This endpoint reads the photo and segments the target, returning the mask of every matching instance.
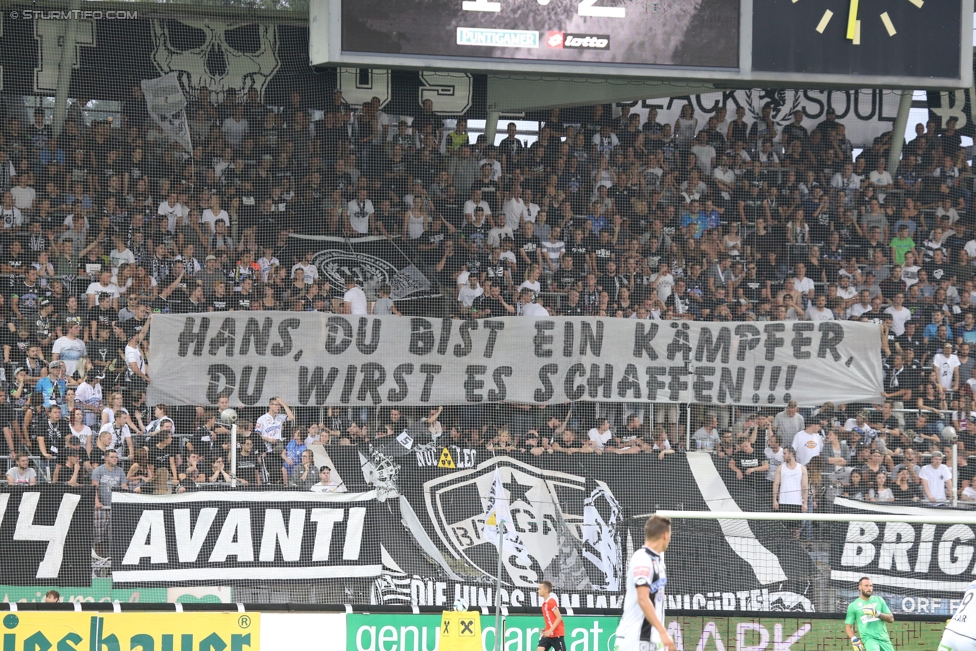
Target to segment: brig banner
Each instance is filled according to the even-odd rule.
[[[474,404],[513,401],[538,405],[574,401],[678,402],[779,405],[795,399],[802,405],[879,401],[883,387],[879,328],[871,324],[836,322],[697,323],[605,318],[506,318],[475,320],[351,316],[319,313],[276,312],[259,314],[230,312],[201,315],[154,315],[150,351],[150,403],[213,405],[225,391],[233,406],[262,405],[278,395],[293,405]]]
[[[6,614],[3,618],[5,644],[8,648],[39,649],[98,649],[104,651],[147,651],[153,649],[193,649],[201,651],[260,651],[260,613],[144,613],[98,613],[64,612],[50,613],[22,611]]]

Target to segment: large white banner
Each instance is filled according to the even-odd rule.
[[[727,110],[727,120],[734,120],[737,108],[742,105],[746,110],[745,122],[751,124],[760,118],[763,105],[770,104],[778,133],[782,134],[782,128],[793,121],[793,113],[800,109],[804,115],[803,125],[809,130],[825,119],[827,108],[833,108],[837,113],[837,121],[845,125],[847,138],[857,147],[869,146],[877,136],[892,129],[899,102],[898,91],[879,89],[845,90],[827,90],[749,89],[656,99],[624,104],[632,105],[631,112],[640,114],[644,122],[651,107],[658,110],[658,122],[674,125],[684,104],[692,103],[700,128],[705,128],[708,119],[722,106]]]
[[[278,395],[294,406],[353,405],[477,404],[503,401],[542,404],[581,400],[780,405],[793,399],[805,405],[881,400],[882,380],[880,327],[871,324],[832,322],[697,323],[606,318],[509,318],[474,320],[433,319],[416,317],[365,317],[315,313],[273,312],[232,312],[152,317],[149,401],[154,404],[216,404],[221,392],[229,393],[231,405],[263,405]]]

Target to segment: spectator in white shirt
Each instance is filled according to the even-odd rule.
[[[792,442],[792,447],[795,452],[797,462],[805,467],[812,458],[820,455],[824,445],[823,437],[821,435],[821,424],[816,421],[812,421],[806,425],[804,429],[796,433]]]
[[[821,294],[816,297],[814,304],[808,307],[805,313],[806,320],[813,321],[827,321],[835,319],[833,312],[826,305],[827,299],[825,294]]]
[[[307,285],[313,284],[318,278],[317,267],[312,263],[314,253],[310,251],[306,253],[301,261],[293,266],[291,270],[291,276],[294,277],[297,269],[301,268],[304,273],[304,280]]]
[[[588,433],[589,440],[593,449],[602,452],[613,437],[608,419],[603,418],[598,421],[596,427],[590,429]]]
[[[805,276],[806,268],[805,263],[797,262],[795,268],[794,289],[798,291],[803,296],[808,300],[812,300],[815,293],[815,285],[813,279]]]
[[[212,195],[210,203],[210,207],[203,211],[200,222],[208,224],[209,229],[208,234],[213,235],[216,231],[215,224],[218,220],[222,221],[230,228],[230,217],[228,213],[221,208],[221,203],[219,195]]]
[[[167,230],[173,234],[179,224],[184,213],[183,206],[177,201],[177,192],[170,192],[166,200],[160,203],[157,210],[157,214],[167,219]]]
[[[240,148],[245,137],[249,131],[249,123],[245,116],[244,105],[238,104],[234,109],[233,116],[225,119],[222,125],[222,129],[226,142],[235,148]]]
[[[957,390],[959,385],[958,368],[961,364],[958,358],[954,353],[952,343],[946,342],[943,346],[941,352],[936,353],[931,360],[939,379],[940,385],[944,391],[953,391]]]
[[[520,227],[523,221],[528,220],[528,212],[525,204],[521,197],[522,192],[520,185],[514,185],[511,196],[505,203],[503,209],[505,217],[505,226],[513,231],[517,231]]]
[[[368,191],[364,188],[357,189],[357,197],[347,203],[347,218],[345,226],[346,235],[352,236],[369,235],[371,228],[371,222],[374,212],[374,205],[368,197]]]
[[[33,175],[29,174],[20,174],[16,176],[16,185],[10,191],[13,197],[15,206],[22,211],[28,211],[33,210],[36,196],[36,192],[33,186]]]
[[[458,301],[463,311],[466,312],[470,311],[475,299],[484,295],[484,291],[479,282],[477,274],[468,273],[468,283],[460,288],[458,295]]]
[[[947,466],[943,465],[943,452],[935,451],[932,455],[930,464],[920,468],[918,474],[926,501],[932,503],[945,503],[952,490],[952,472]]]
[[[905,323],[911,319],[911,311],[903,306],[904,298],[904,294],[900,292],[893,297],[892,305],[885,310],[885,313],[892,315],[892,331],[895,336],[901,336],[905,330]]]
[[[346,289],[343,299],[343,313],[351,315],[364,315],[368,314],[368,307],[365,293],[357,284],[354,276],[346,276],[344,280]]]

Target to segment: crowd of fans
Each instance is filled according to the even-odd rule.
[[[390,116],[376,99],[351,108],[337,90],[327,106],[311,106],[297,90],[283,107],[263,106],[255,92],[214,101],[203,88],[186,109],[194,149],[187,153],[150,121],[138,86],[116,122],[90,118],[85,98],[71,103],[63,131],[55,138],[48,113],[38,108],[27,121],[8,107],[0,107],[0,342],[3,348],[0,421],[12,461],[10,482],[99,483],[101,506],[111,501],[111,487],[163,492],[228,481],[229,431],[209,408],[171,410],[145,403],[151,376],[147,347],[152,314],[236,310],[326,311],[399,315],[388,286],[368,297],[352,275],[338,288],[321,278],[311,253],[279,261],[290,233],[390,238],[438,285],[443,298],[411,309],[463,318],[554,315],[697,320],[859,320],[882,326],[886,405],[846,405],[805,411],[825,428],[812,433],[834,452],[796,459],[818,480],[856,496],[877,500],[902,482],[901,471],[956,440],[942,431],[951,424],[965,450],[976,450],[975,361],[968,348],[976,339],[976,245],[971,173],[955,122],[918,124],[894,175],[886,169],[893,134],[884,134],[857,155],[832,111],[817,125],[806,125],[801,111],[780,132],[767,105],[758,121],[746,121],[744,109],[698,117],[688,104],[674,125],[601,106],[548,114],[530,145],[511,123],[497,146],[469,135],[465,118],[445,122],[427,101],[415,116]],[[688,444],[680,433],[687,415],[675,405],[535,408],[515,404],[449,409],[428,425],[454,444],[498,452],[667,454]],[[293,410],[276,398],[267,412],[242,413],[238,476],[244,486],[274,481],[329,488],[306,445],[374,443],[406,426],[398,410]],[[780,414],[696,407],[690,448],[713,451],[730,483],[756,477],[772,483],[776,462],[805,424],[793,406]],[[911,498],[931,499],[929,486]]]

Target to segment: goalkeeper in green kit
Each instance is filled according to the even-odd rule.
[[[889,636],[886,624],[894,622],[894,618],[888,606],[882,598],[873,596],[873,585],[871,579],[863,576],[858,583],[860,597],[852,602],[848,607],[845,621],[847,634],[855,651],[895,651]]]

